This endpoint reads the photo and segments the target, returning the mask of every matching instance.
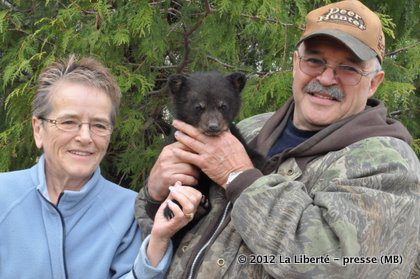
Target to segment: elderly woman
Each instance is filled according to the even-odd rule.
[[[71,55],[68,60],[54,63],[44,70],[39,79],[37,92],[33,104],[32,126],[36,146],[44,151],[36,165],[30,169],[0,174],[0,278],[76,278],[155,278],[164,276],[172,255],[171,236],[191,220],[202,195],[196,190],[176,183],[168,200],[159,210],[151,234],[141,243],[141,233],[134,219],[134,202],[136,193],[106,180],[100,173],[99,165],[107,150],[120,101],[119,87],[107,69],[93,59],[85,58],[80,60]],[[170,220],[166,220],[162,213],[167,203],[176,216]],[[171,199],[177,200],[182,206],[182,211]]]

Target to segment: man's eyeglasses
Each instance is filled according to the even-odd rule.
[[[96,135],[101,136],[106,136],[111,134],[113,129],[112,125],[109,123],[101,121],[83,122],[79,120],[72,118],[65,118],[49,119],[41,117],[37,117],[41,120],[46,121],[54,125],[59,129],[66,132],[78,132],[83,124],[88,124],[90,131]]]
[[[376,70],[370,72],[366,72],[352,66],[348,65],[339,65],[333,66],[326,63],[322,60],[318,58],[302,56],[298,56],[299,60],[299,67],[301,71],[308,75],[312,77],[316,77],[320,75],[328,68],[333,69],[334,75],[343,85],[354,86],[358,84],[363,76],[367,76],[378,71]]]

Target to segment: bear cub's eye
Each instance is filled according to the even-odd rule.
[[[198,103],[195,107],[196,111],[200,112],[203,111],[204,111],[205,107],[205,105],[201,103],[199,105]]]
[[[227,109],[227,105],[223,103],[222,102],[219,106],[219,110],[222,111],[228,110]]]

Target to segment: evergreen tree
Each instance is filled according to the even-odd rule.
[[[168,112],[168,97],[162,88],[169,74],[209,70],[217,70],[224,72],[243,71],[249,78],[243,97],[243,108],[238,120],[261,112],[274,111],[291,95],[291,59],[294,47],[303,29],[304,18],[308,11],[330,2],[326,0],[213,0],[152,0],[126,0],[70,1],[0,0],[0,172],[25,168],[34,164],[40,154],[33,142],[30,120],[30,105],[34,95],[37,77],[42,69],[52,61],[76,53],[83,56],[92,56],[103,62],[116,77],[123,92],[122,106],[107,156],[102,165],[102,173],[112,181],[137,190],[160,151],[164,136],[170,129],[170,116]],[[390,109],[391,114],[404,122],[416,139],[414,149],[420,155],[419,98],[419,75],[420,56],[418,15],[420,6],[414,0],[396,1],[362,1],[373,10],[377,11],[384,23],[387,43],[387,55],[383,66],[386,72],[386,80],[375,96],[382,99]]]

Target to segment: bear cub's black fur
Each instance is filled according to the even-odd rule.
[[[241,93],[246,83],[246,77],[244,74],[237,72],[225,76],[220,73],[215,71],[209,72],[198,72],[187,75],[182,75],[176,74],[169,77],[167,84],[168,89],[172,98],[172,109],[173,117],[196,127],[203,133],[210,136],[216,136],[226,130],[230,129],[231,133],[243,144],[251,160],[256,168],[261,168],[264,163],[264,158],[260,154],[248,147],[244,139],[237,128],[232,122],[239,112],[241,103]],[[211,181],[204,173],[201,173],[197,187],[206,197]],[[167,206],[164,211],[164,214],[167,219],[173,218],[173,213]]]

